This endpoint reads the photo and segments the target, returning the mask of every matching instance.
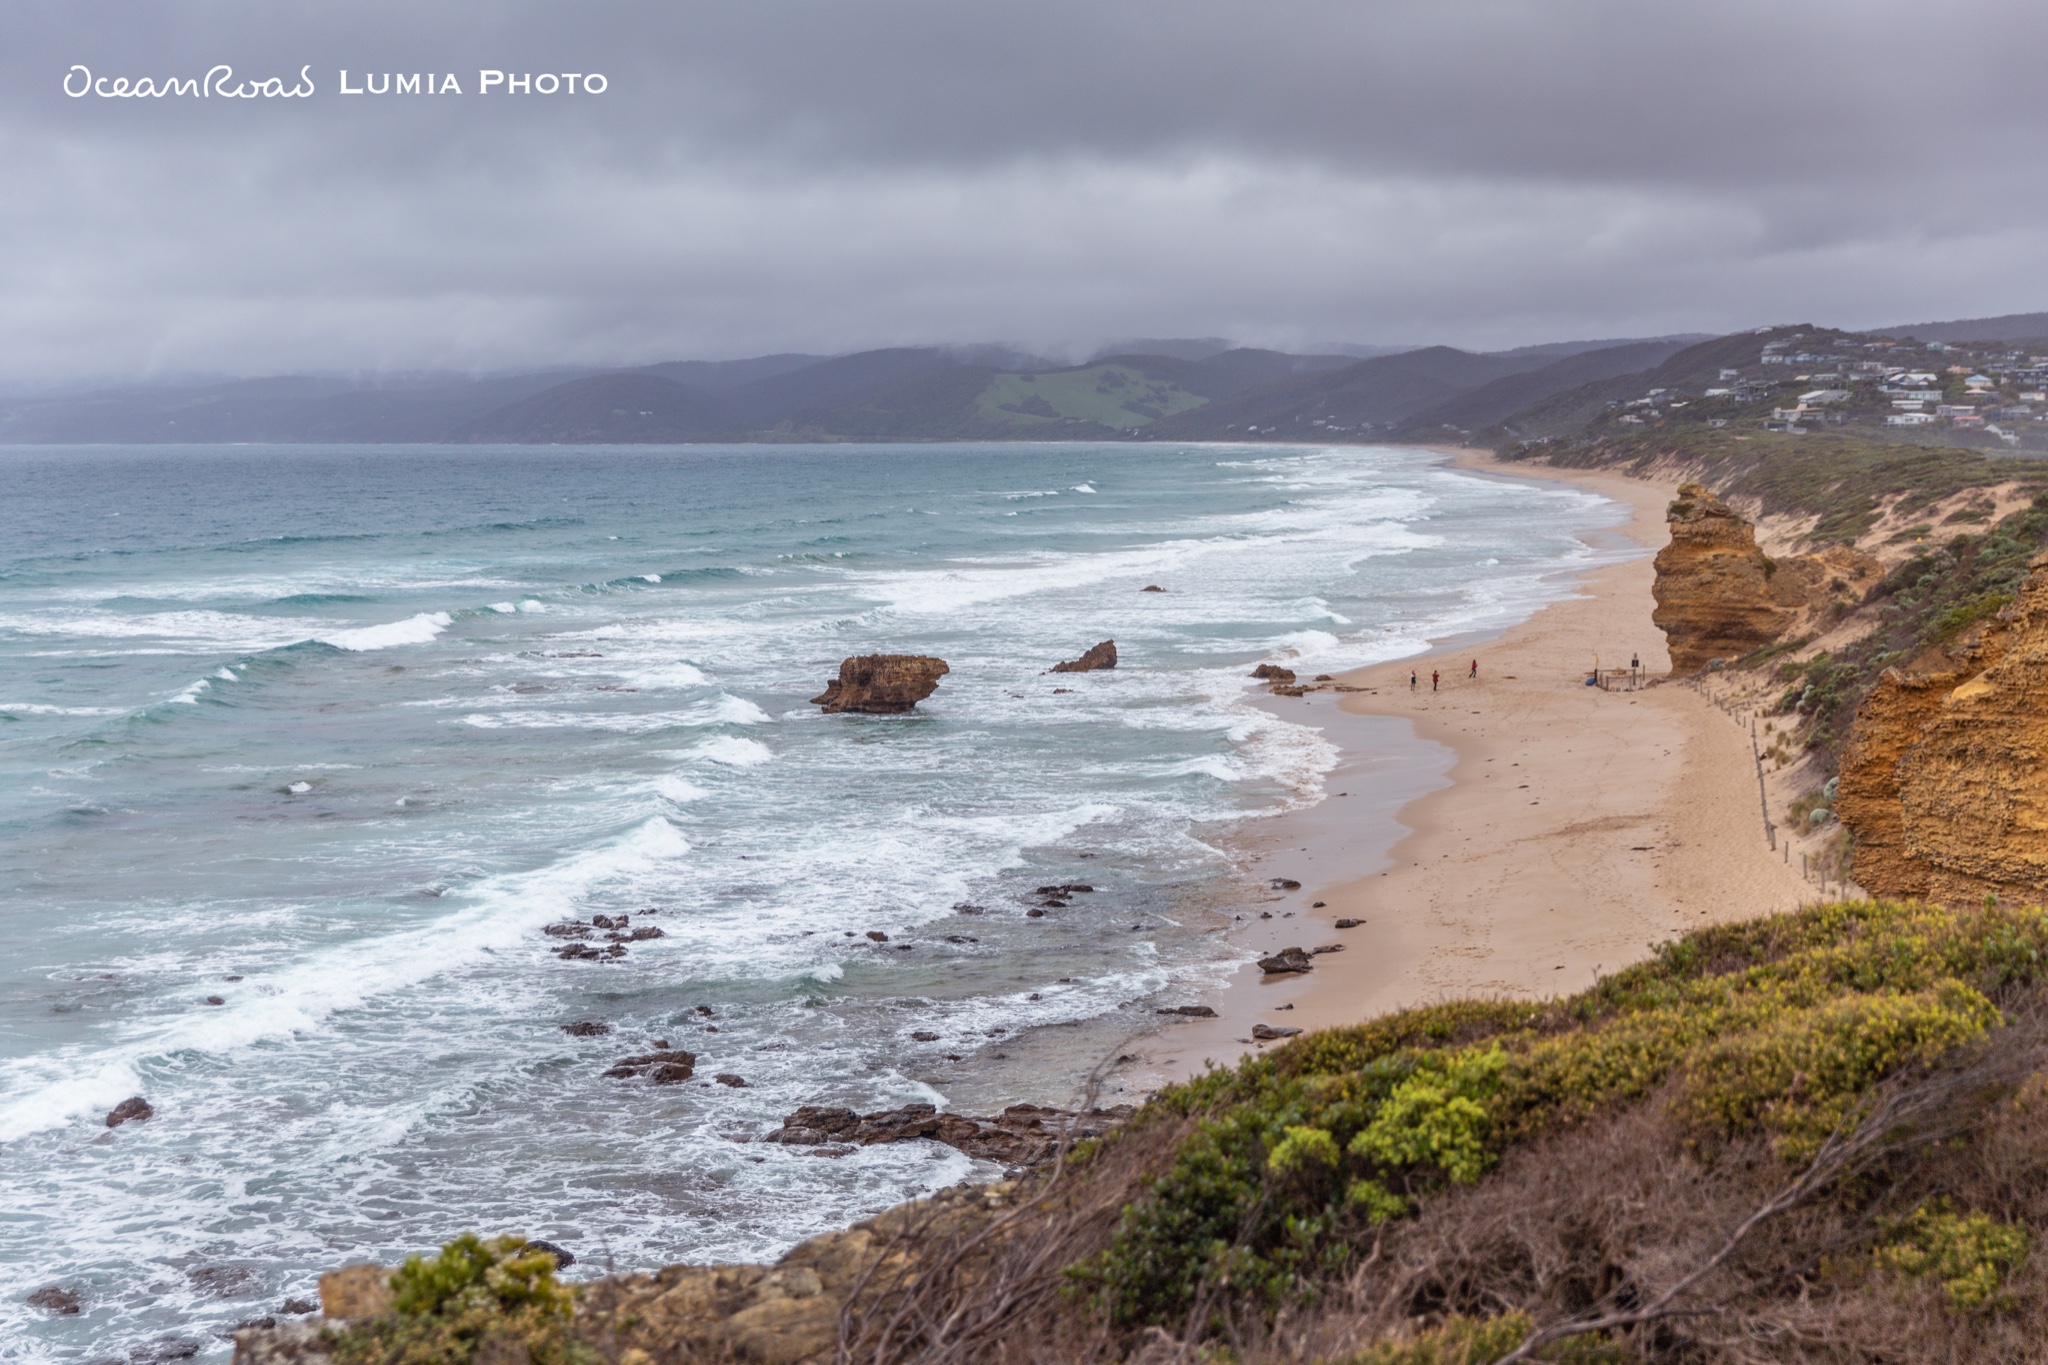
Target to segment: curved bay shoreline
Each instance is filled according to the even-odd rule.
[[[1262,955],[1286,946],[1345,945],[1303,974],[1268,976],[1249,963],[1203,1000],[1217,1014],[1176,1024],[1147,1039],[1131,1089],[1148,1090],[1260,1051],[1253,1025],[1309,1029],[1354,1024],[1393,1010],[1459,996],[1540,998],[1566,994],[1645,956],[1651,944],[1720,919],[1775,914],[1811,899],[1811,887],[1769,851],[1759,824],[1755,779],[1747,736],[1691,689],[1669,685],[1615,693],[1583,685],[1589,670],[1641,657],[1645,678],[1661,678],[1670,667],[1662,633],[1651,622],[1652,554],[1669,539],[1663,516],[1676,482],[1500,462],[1483,450],[1443,448],[1455,467],[1482,477],[1563,481],[1617,501],[1632,515],[1612,532],[1639,552],[1578,574],[1569,592],[1496,636],[1438,641],[1427,653],[1339,675],[1336,683],[1365,690],[1273,698],[1263,704],[1291,721],[1316,725],[1343,751],[1321,803],[1240,827],[1230,839],[1256,875],[1300,880],[1232,933]]]

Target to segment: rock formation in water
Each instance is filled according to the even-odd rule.
[[[1772,559],[1757,546],[1754,526],[1701,484],[1686,483],[1668,509],[1671,542],[1656,555],[1653,622],[1666,634],[1674,676],[1692,675],[1715,659],[1736,660],[1786,636],[1807,610],[1837,600],[1857,600],[1882,574],[1877,560],[1849,547],[1830,547],[1814,554]]]
[[[1994,618],[1934,657],[1923,656],[1910,671],[1888,669],[1856,714],[1842,758],[1835,811],[1856,839],[1854,873],[1857,882],[1878,896],[1921,898],[1957,907],[1991,895],[2035,904],[2048,898],[2048,556],[2041,556],[2015,600]]]
[[[788,1117],[783,1126],[763,1136],[762,1141],[786,1145],[847,1148],[926,1137],[976,1157],[1015,1166],[1029,1166],[1051,1159],[1063,1137],[1070,1142],[1100,1136],[1132,1113],[1129,1106],[1078,1113],[1027,1104],[1012,1105],[995,1118],[981,1119],[937,1111],[934,1105],[920,1103],[865,1116],[844,1108],[804,1106]]]
[[[1116,668],[1118,659],[1114,640],[1109,638],[1086,650],[1077,660],[1055,664],[1050,671],[1056,673],[1072,673]]]
[[[827,713],[856,712],[876,714],[903,714],[934,692],[940,677],[951,671],[945,661],[930,656],[877,654],[847,658],[841,665],[838,677],[828,682],[824,692],[811,700]]]

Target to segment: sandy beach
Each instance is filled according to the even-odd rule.
[[[1613,532],[1647,551],[1583,574],[1569,595],[1493,639],[1444,643],[1428,654],[1343,675],[1337,682],[1369,690],[1272,699],[1278,714],[1320,726],[1345,754],[1317,806],[1259,823],[1243,836],[1259,872],[1302,885],[1277,889],[1233,933],[1257,951],[1342,943],[1305,974],[1267,976],[1249,965],[1206,1001],[1218,1016],[1171,1026],[1145,1042],[1143,1082],[1154,1085],[1251,1052],[1254,1024],[1308,1028],[1353,1023],[1391,1010],[1457,996],[1536,998],[1568,993],[1646,955],[1651,944],[1700,925],[1794,908],[1817,893],[1766,844],[1747,732],[1691,689],[1674,683],[1614,692],[1584,685],[1595,659],[1610,668],[1640,656],[1646,678],[1661,678],[1670,667],[1661,634],[1651,622],[1652,553],[1667,541],[1664,511],[1675,486],[1614,473],[1500,465],[1482,451],[1448,451],[1458,466],[1492,477],[1556,479],[1594,490],[1632,509],[1632,519]],[[1406,832],[1387,848],[1384,816],[1390,806]]]

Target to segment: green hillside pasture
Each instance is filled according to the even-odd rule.
[[[1156,379],[1127,364],[1104,364],[1076,370],[1023,374],[999,373],[973,402],[972,417],[982,422],[1031,426],[1073,418],[1121,429],[1133,429],[1204,404],[1205,399],[1172,381]]]

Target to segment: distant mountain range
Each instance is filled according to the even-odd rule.
[[[358,443],[614,444],[800,441],[1127,439],[1414,439],[1512,424],[1533,434],[1569,427],[1615,395],[1654,382],[1659,366],[1713,338],[1697,335],[1550,343],[1485,354],[1438,346],[1402,349],[1347,346],[1309,355],[1231,346],[1217,338],[1154,338],[1127,342],[1080,365],[1065,365],[998,346],[893,348],[836,356],[787,353],[730,361],[678,361],[625,370],[562,370],[481,379],[432,375],[365,381],[326,377],[285,377],[109,390],[0,401],[0,443]],[[1928,340],[2048,337],[2048,313],[1892,328]],[[1751,348],[1746,332],[1728,340],[1737,351]]]

